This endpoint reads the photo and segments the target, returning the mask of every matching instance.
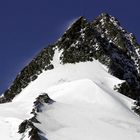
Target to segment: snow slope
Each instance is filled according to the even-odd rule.
[[[37,119],[42,123],[38,124],[33,124],[43,132],[42,135],[46,137],[49,140],[116,140],[138,140],[140,136],[140,119],[130,109],[132,105],[132,100],[118,93],[113,90],[114,85],[122,82],[122,81],[114,77],[107,72],[107,68],[100,63],[96,59],[92,62],[79,63],[73,64],[69,64],[61,65],[59,61],[59,52],[56,50],[54,58],[52,62],[55,68],[49,71],[44,71],[36,80],[29,84],[19,95],[15,97],[12,103],[0,104],[0,138],[4,140],[20,140],[22,137],[22,140],[27,140],[29,139],[27,135],[24,136],[17,133],[19,124],[24,120],[28,119],[32,116],[31,112],[33,107],[33,103],[38,96],[42,93],[46,93],[56,102],[50,105],[45,105],[42,112],[38,114]]]

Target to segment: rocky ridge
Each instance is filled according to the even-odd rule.
[[[23,140],[26,135],[27,134],[30,140],[42,140],[40,139],[48,140],[41,135],[43,132],[40,131],[35,125],[37,123],[42,123],[38,121],[37,118],[39,112],[42,112],[42,107],[43,109],[44,104],[50,105],[55,102],[45,93],[43,94],[41,94],[37,97],[35,103],[34,101],[34,106],[32,110],[31,114],[33,114],[33,117],[29,119],[24,120],[19,126],[19,128],[18,133],[21,134],[21,138],[22,136],[21,140],[22,138]]]
[[[4,94],[0,99],[0,103],[9,102],[26,87],[29,83],[37,78],[39,74],[41,74],[43,70],[50,70],[54,68],[53,64],[51,63],[53,59],[54,55],[56,49],[58,49],[60,53],[60,61],[61,65],[69,63],[75,63],[91,61],[91,63],[95,59],[99,60],[100,62],[108,67],[108,72],[122,80],[124,80],[124,83],[119,85],[115,87],[118,91],[127,96],[134,99],[138,98],[140,95],[139,90],[140,92],[140,47],[135,38],[133,34],[128,32],[122,28],[119,22],[113,17],[105,13],[103,13],[94,20],[90,22],[83,17],[78,18],[57,42],[52,45],[50,45],[42,50],[16,77],[9,89],[6,90]]]

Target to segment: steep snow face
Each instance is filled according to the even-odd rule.
[[[107,68],[96,60],[92,62],[84,62],[73,64],[69,64],[61,65],[59,59],[61,53],[56,48],[55,52],[54,57],[51,63],[54,65],[54,69],[46,71],[39,75],[37,79],[29,84],[21,93],[14,98],[13,102],[0,105],[0,135],[1,139],[8,140],[29,140],[28,131],[21,135],[17,133],[19,125],[25,120],[31,118],[32,116],[31,112],[33,107],[33,103],[40,94],[45,92],[56,102],[50,105],[45,104],[42,109],[42,112],[38,112],[37,119],[40,123],[33,123],[43,133],[39,134],[49,140],[94,140],[92,139],[101,140],[125,140],[123,139],[132,140],[138,140],[140,136],[140,122],[138,117],[132,112],[130,108],[132,105],[132,100],[118,93],[113,90],[114,85],[122,82],[122,81],[114,77],[107,72]]]
[[[49,71],[45,71],[41,74],[39,76],[35,81],[31,82],[29,86],[25,88],[22,92],[13,99],[13,102],[17,102],[23,100],[21,101],[27,100],[25,101],[29,100],[29,102],[33,102],[38,95],[43,92],[47,92],[48,93],[47,89],[52,86],[77,80],[84,79],[89,79],[93,81],[98,84],[101,84],[108,87],[113,89],[114,85],[118,85],[117,84],[122,82],[122,81],[115,78],[109,74],[108,74],[107,70],[108,72],[107,68],[96,60],[95,60],[92,62],[87,62],[85,63],[83,62],[75,64],[69,64],[61,65],[59,59],[61,52],[59,52],[56,48],[53,60],[51,63],[54,65],[54,69]],[[28,96],[28,100],[27,98]]]
[[[133,140],[138,140],[140,135],[139,130],[140,130],[139,121],[137,117],[130,111],[127,105],[130,103],[126,98],[114,93],[109,89],[105,89],[104,86],[96,84],[92,81],[88,79],[81,80],[77,80],[72,82],[66,83],[49,88],[48,90],[52,96],[57,102],[50,106],[45,106],[43,109],[43,113],[39,114],[38,119],[43,124],[37,124],[36,126],[43,131],[46,137],[50,140],[60,140],[58,139],[65,140],[91,140],[95,139],[100,140],[121,140],[126,139],[130,140],[135,139]]]

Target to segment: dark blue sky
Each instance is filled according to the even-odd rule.
[[[87,19],[91,20],[103,12],[107,12],[117,18],[125,29],[126,29],[130,32],[133,32],[137,38],[138,42],[140,42],[140,0],[79,0],[0,0],[0,93],[2,93],[10,84],[21,69],[46,45],[57,40],[64,31],[68,25],[70,21],[82,15],[88,18]]]

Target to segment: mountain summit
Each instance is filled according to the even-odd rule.
[[[85,62],[90,61],[91,63],[94,59],[97,60],[108,67],[108,72],[122,80],[125,80],[126,83],[124,85],[130,90],[127,92],[123,91],[123,86],[121,92],[127,96],[132,97],[130,98],[136,99],[140,95],[139,90],[140,92],[140,47],[135,38],[133,34],[128,32],[121,27],[119,22],[113,17],[106,13],[103,13],[90,23],[83,17],[78,18],[57,42],[52,45],[50,45],[45,48],[25,67],[17,76],[13,83],[9,89],[5,91],[4,96],[0,101],[1,102],[7,102],[12,101],[12,99],[24,89],[30,82],[35,80],[44,70],[50,70],[54,68],[52,61],[56,50],[60,51],[59,57],[59,61],[62,65],[70,63],[74,63]]]
[[[74,140],[91,140],[95,139],[106,140],[118,140],[116,139],[138,140],[140,135],[140,126],[139,117],[134,112],[139,112],[139,108],[134,105],[134,99],[140,100],[140,47],[133,34],[128,32],[122,28],[118,20],[106,13],[103,13],[94,20],[90,22],[83,17],[79,17],[54,44],[48,46],[41,51],[17,76],[11,85],[0,98],[0,125],[4,128],[0,128],[0,135],[3,139],[10,140]],[[139,102],[137,102],[136,106],[139,106]],[[133,105],[135,109],[132,110]]]

